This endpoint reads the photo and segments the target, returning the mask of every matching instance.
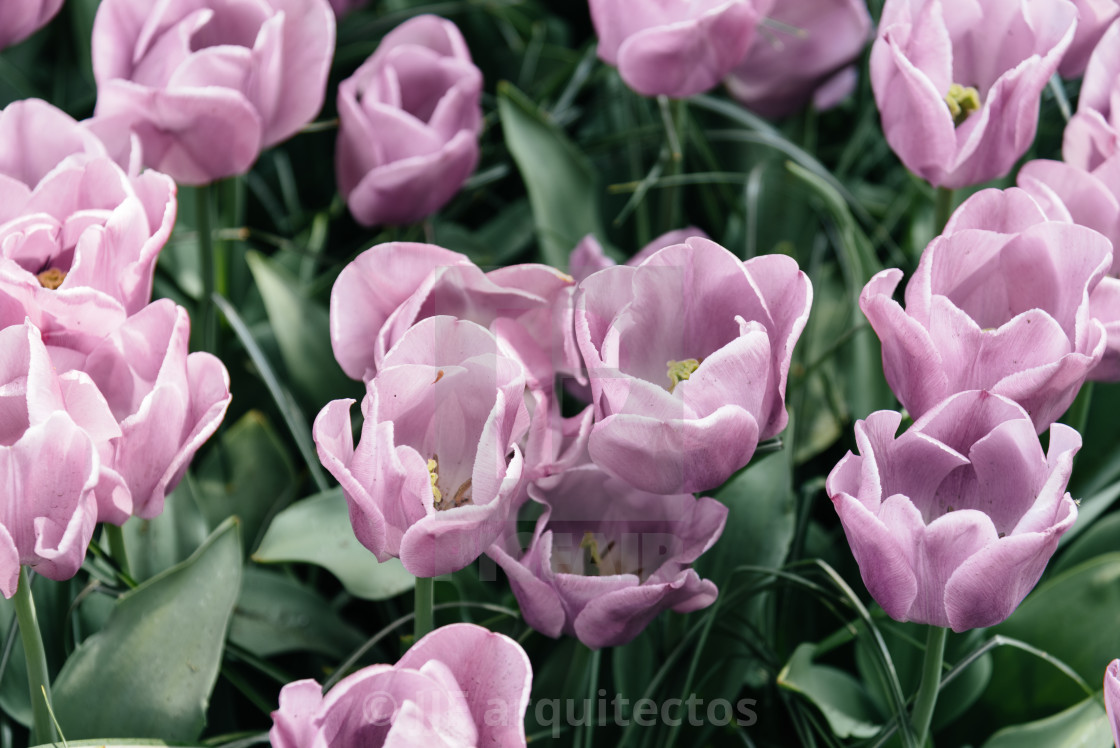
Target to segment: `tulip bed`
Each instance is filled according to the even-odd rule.
[[[1120,257],[1120,0],[4,0],[0,8],[0,747],[60,745],[316,748],[362,746],[775,746],[1107,748],[1120,738]]]

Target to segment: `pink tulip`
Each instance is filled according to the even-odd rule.
[[[1027,410],[1040,434],[1069,407],[1086,377],[1105,353],[1106,330],[1090,309],[1090,299],[1112,262],[1111,244],[1102,235],[1086,227],[1047,220],[1038,204],[1025,191],[1014,188],[1005,191],[987,190],[975,194],[955,211],[943,234],[930,243],[905,291],[905,309],[891,297],[903,275],[898,269],[883,270],[870,280],[860,296],[860,306],[882,341],[884,371],[892,390],[913,417],[918,417],[955,392],[980,388],[1015,400]]]
[[[1082,170],[1095,172],[1105,162],[1120,153],[1120,105],[1113,105],[1120,93],[1120,19],[1111,25],[1101,39],[1090,58],[1081,87],[1077,111],[1066,127],[1063,139],[1063,157],[1066,162]]]
[[[597,465],[645,492],[668,494],[701,491],[716,487],[749,461],[759,440],[777,435],[787,424],[784,395],[793,348],[808,318],[812,295],[809,280],[789,257],[773,254],[743,262],[712,241],[697,237],[658,251],[637,267],[611,266],[581,281],[575,300],[575,334],[588,370],[597,419],[589,440],[590,455]]]
[[[818,109],[826,109],[838,103],[854,89],[856,78],[852,66],[869,40],[871,20],[865,0],[781,0],[768,16],[789,28],[772,29],[756,35],[743,61],[733,69],[725,82],[731,95],[753,111],[770,118],[784,117],[797,111],[817,93],[815,103]]]
[[[92,40],[93,67],[99,91],[95,113],[98,129],[133,134],[141,144],[144,163],[172,176],[177,182],[196,185],[247,172],[262,150],[288,138],[313,119],[322,106],[334,48],[335,18],[327,0],[259,0],[251,3],[226,0],[168,0],[154,5],[148,0],[102,0],[95,19]]]
[[[569,257],[569,272],[576,281],[581,281],[600,269],[616,266],[615,261],[606,255],[601,245],[594,235],[588,234],[573,249]],[[688,227],[667,232],[653,239],[636,254],[624,263],[628,266],[637,266],[661,249],[677,244],[681,244],[691,237],[709,238],[703,230],[695,227]]]
[[[412,18],[387,34],[373,55],[349,78],[340,83],[337,102],[340,124],[336,155],[336,166],[339,188],[356,220],[366,226],[415,222],[441,209],[455,194],[477,166],[479,155],[478,139],[482,121],[480,99],[483,80],[458,29],[452,22],[434,16],[422,15]]]
[[[1114,740],[1114,745],[1120,746],[1120,659],[1114,659],[1107,667],[1104,678],[1104,700],[1107,714]]]
[[[545,506],[527,549],[523,551],[511,536],[492,546],[487,553],[505,570],[527,623],[547,636],[573,635],[592,649],[625,644],[636,636],[664,609],[683,613],[701,609],[716,601],[717,589],[710,580],[702,580],[690,565],[720,538],[728,509],[713,498],[695,499],[691,494],[655,495],[638,490],[587,463],[529,486],[529,495]]]
[[[1090,57],[1108,28],[1120,15],[1120,3],[1116,0],[1073,0],[1078,12],[1078,21],[1074,38],[1059,67],[1059,74],[1065,78],[1075,78],[1082,75],[1085,71]]]
[[[1006,619],[1038,581],[1062,534],[1072,526],[1078,513],[1075,502],[1065,491],[1082,438],[1075,430],[1059,423],[1050,428],[1049,452],[1044,455],[1028,413],[1008,399],[982,391],[966,391],[942,401],[896,438],[902,415],[882,410],[855,424],[860,457],[849,452],[830,473],[826,485],[869,592],[893,619],[964,630],[995,625]]]
[[[895,153],[909,169],[936,186],[952,188],[965,187],[1006,175],[1033,141],[1037,126],[1040,96],[1073,38],[1078,10],[1067,0],[886,0],[871,57],[871,81],[886,137]]]
[[[170,177],[151,171],[131,177],[108,157],[101,142],[67,115],[44,102],[29,100],[12,103],[0,115],[0,285],[11,295],[28,299],[29,313],[48,335],[55,326],[77,329],[90,328],[92,320],[75,310],[90,305],[103,309],[119,308],[118,321],[142,308],[150,300],[156,259],[171,233],[176,215],[176,187]]]
[[[628,86],[643,96],[665,95],[672,98],[686,98],[715,87],[726,74],[743,59],[760,21],[774,4],[774,0],[590,0],[591,17],[599,38],[598,55],[605,62],[616,67]]]
[[[56,15],[63,4],[63,0],[5,0],[0,5],[0,49],[20,42],[45,25]]]
[[[490,332],[474,323],[439,315],[422,320],[406,332],[386,356],[376,376],[367,381],[367,394],[362,403],[364,423],[358,446],[353,444],[349,411],[353,401],[340,399],[327,405],[315,420],[313,432],[321,461],[341,484],[350,506],[351,518],[358,540],[382,561],[397,556],[415,576],[432,577],[461,569],[480,556],[499,534],[512,513],[522,484],[523,456],[518,444],[528,431],[529,419],[524,396],[526,381],[521,363],[500,353],[499,342]]]
[[[372,665],[342,679],[324,696],[314,679],[288,683],[280,693],[280,708],[272,714],[273,726],[269,736],[272,748],[378,748],[393,746],[488,746],[494,748],[525,747],[524,718],[528,706],[532,676],[530,661],[521,646],[511,639],[472,624],[462,623],[438,628],[414,644],[394,665]]]
[[[98,517],[95,491],[99,478],[99,458],[93,441],[85,428],[100,424],[112,429],[116,425],[89,378],[73,372],[58,377],[35,327],[28,323],[0,328],[0,483],[5,487],[0,496],[0,594],[9,599],[16,591],[20,566],[25,564],[46,577],[60,581],[71,578],[80,569]]]

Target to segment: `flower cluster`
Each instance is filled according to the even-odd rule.
[[[331,295],[331,338],[337,358],[347,373],[366,382],[361,441],[353,445],[347,400],[330,403],[315,420],[314,433],[321,460],[344,487],[357,537],[382,560],[397,556],[414,575],[433,576],[463,568],[488,550],[508,572],[529,621],[549,635],[573,634],[595,648],[628,641],[661,609],[692,610],[712,603],[716,589],[688,567],[720,536],[727,509],[710,499],[697,500],[691,493],[717,487],[750,460],[759,441],[774,436],[785,427],[784,393],[793,347],[805,324],[812,298],[808,279],[788,257],[770,256],[743,262],[709,239],[677,233],[660,238],[625,266],[613,265],[590,236],[572,255],[576,279],[544,265],[515,265],[485,273],[464,256],[433,245],[391,243],[372,247],[342,271]],[[530,500],[544,506],[531,545],[523,551],[513,524],[520,506]],[[561,400],[565,392],[591,401],[579,414],[563,418]]]
[[[90,131],[44,101],[28,100],[11,104],[0,113],[0,189],[6,197],[0,210],[0,334],[5,358],[0,366],[0,404],[4,413],[0,451],[0,479],[8,488],[0,513],[0,594],[13,595],[21,563],[53,579],[68,579],[80,568],[96,522],[122,523],[132,515],[152,518],[162,512],[165,496],[181,478],[193,454],[218,425],[230,400],[228,377],[221,361],[205,353],[188,353],[189,321],[185,310],[166,299],[149,303],[156,257],[168,237],[176,214],[175,184],[168,176],[154,172],[128,173],[109,158],[107,149]]]

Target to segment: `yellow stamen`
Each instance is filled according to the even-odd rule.
[[[438,465],[437,461],[434,457],[427,461],[427,468],[429,473],[434,502],[437,506],[442,500],[442,493],[438,487]]]
[[[974,87],[965,87],[953,82],[945,99],[954,121],[954,126],[959,126],[973,113],[982,108],[978,90]]]
[[[588,550],[591,561],[597,568],[603,563],[598,548],[598,544],[592,533],[589,531],[584,534],[580,547]]]
[[[37,275],[37,279],[42,287],[53,290],[59,288],[66,278],[66,273],[56,268],[50,268]]]
[[[671,360],[667,362],[667,375],[670,381],[669,392],[672,393],[676,385],[683,381],[688,380],[691,374],[699,367],[700,363],[699,359],[692,358],[679,361]]]

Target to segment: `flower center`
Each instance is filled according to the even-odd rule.
[[[66,278],[66,273],[56,268],[52,267],[37,274],[37,279],[42,287],[52,290],[59,288]]]
[[[973,113],[982,108],[978,90],[974,87],[965,87],[953,82],[945,99],[954,121],[954,126],[959,126]]]
[[[685,380],[688,380],[690,376],[700,365],[700,360],[693,358],[689,358],[681,361],[669,360],[667,363],[667,375],[670,381],[669,392],[672,393],[676,385]]]
[[[442,511],[472,503],[471,487],[473,478],[469,478],[459,486],[450,500],[445,502],[443,492],[439,487],[438,460],[437,455],[428,460],[427,465],[433,496],[433,503],[436,510]]]

